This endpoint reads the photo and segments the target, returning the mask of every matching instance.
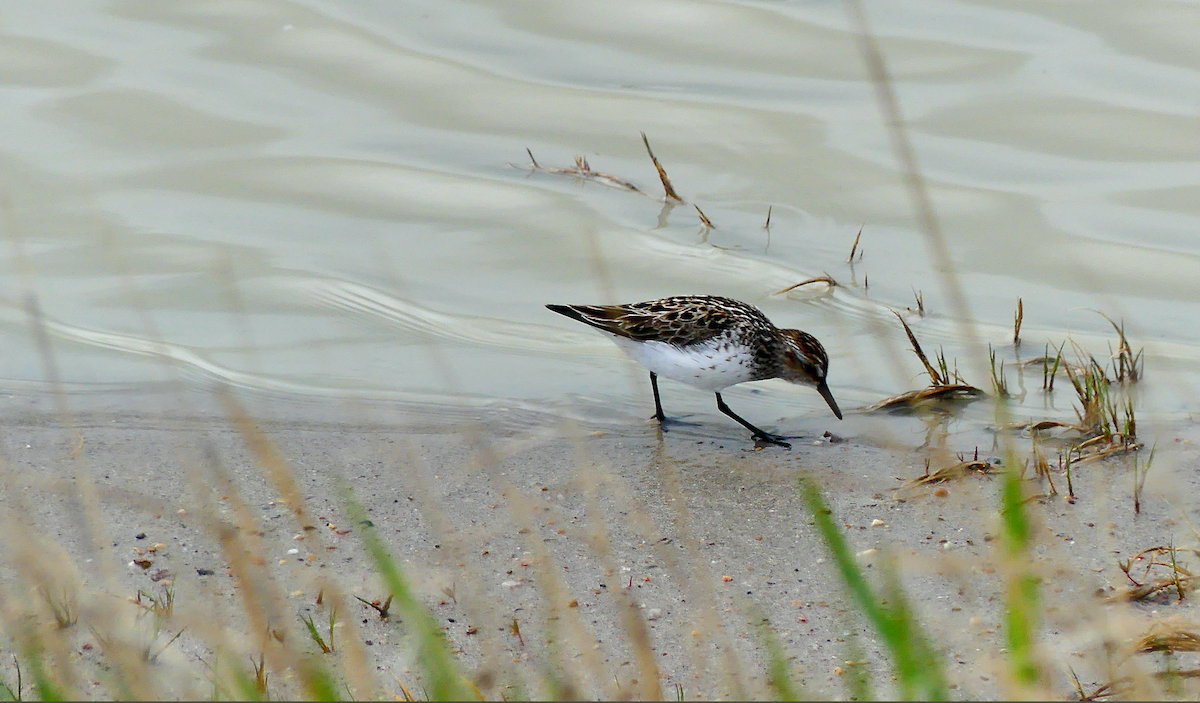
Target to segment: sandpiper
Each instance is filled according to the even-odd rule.
[[[752,432],[757,439],[784,447],[791,447],[782,437],[767,433],[734,413],[724,402],[720,391],[739,383],[777,378],[815,387],[839,419],[843,417],[826,383],[828,357],[819,340],[801,330],[776,328],[758,308],[729,298],[710,296],[679,296],[643,302],[611,306],[581,305],[546,305],[548,309],[611,334],[614,342],[640,364],[648,368],[656,408],[655,417],[663,424],[666,420],[659,397],[658,375],[715,393],[718,409]]]

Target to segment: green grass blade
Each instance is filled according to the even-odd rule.
[[[349,487],[342,484],[343,500],[371,559],[393,596],[393,606],[405,614],[405,622],[409,624],[417,650],[417,659],[427,676],[429,700],[469,700],[477,698],[459,671],[443,632],[431,614],[413,592],[402,572],[369,522],[360,504],[355,500]]]
[[[312,657],[305,657],[301,669],[301,674],[304,685],[312,700],[323,701],[334,701],[343,700],[337,683],[333,676],[327,671],[319,659]]]
[[[859,642],[857,635],[853,634],[846,641],[847,660],[855,664],[847,666],[845,676],[846,685],[849,701],[873,701],[877,699],[872,687],[870,672],[865,663],[865,654]]]
[[[759,641],[768,657],[767,683],[775,692],[777,696],[776,700],[787,701],[808,700],[802,689],[798,689],[792,678],[792,673],[785,650],[770,626],[770,622],[759,608],[753,607],[750,613],[753,622],[755,622]]]
[[[270,699],[266,692],[260,691],[254,679],[244,670],[232,666],[227,668],[225,674],[228,678],[223,681],[218,680],[218,695],[224,687],[232,688],[230,692],[239,696],[241,700],[256,701],[266,701]]]
[[[1015,469],[1016,460],[1011,456],[1004,474],[1002,493],[1002,516],[1003,538],[1008,559],[1014,567],[1006,589],[1005,633],[1012,676],[1018,684],[1027,686],[1036,685],[1042,680],[1042,670],[1035,653],[1038,605],[1038,578],[1027,570],[1027,552],[1031,537],[1031,525],[1025,512],[1021,481]]]
[[[306,615],[301,617],[302,622],[304,623],[309,633],[311,638],[320,648],[325,653],[329,653],[329,647],[324,641],[321,635],[316,627],[312,617]]]
[[[801,488],[817,528],[834,560],[844,584],[861,612],[880,635],[890,653],[901,697],[905,699],[944,700],[948,696],[943,666],[938,655],[922,632],[904,596],[894,569],[887,566],[887,606],[877,597],[851,554],[844,537],[832,518],[832,513],[812,481],[803,480]]]
[[[58,701],[70,699],[58,686],[46,671],[44,653],[41,643],[31,631],[25,630],[26,638],[22,648],[23,658],[27,663],[28,672],[32,677],[39,699],[43,701]]]

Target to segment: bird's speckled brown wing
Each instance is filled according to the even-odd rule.
[[[683,347],[704,342],[741,326],[749,325],[772,331],[774,327],[761,312],[752,306],[731,299],[712,296],[680,296],[644,302],[610,306],[570,305],[547,305],[549,309],[615,335],[639,341],[658,341]]]

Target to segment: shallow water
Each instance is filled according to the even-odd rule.
[[[988,386],[970,360],[900,179],[859,50],[840,3],[736,2],[298,2],[45,2],[7,6],[0,41],[0,95],[8,120],[0,139],[0,179],[8,205],[0,332],[6,360],[0,386],[18,394],[45,390],[48,371],[29,324],[28,293],[35,292],[65,389],[80,394],[181,378],[201,389],[217,380],[270,397],[317,404],[349,396],[461,415],[465,408],[510,408],[514,424],[535,424],[542,410],[627,429],[651,412],[646,376],[605,339],[542,308],[548,302],[623,302],[683,293],[720,293],[756,303],[779,325],[804,328],[823,340],[833,360],[830,385],[845,410],[924,384],[891,309],[901,310],[928,350],[942,345],[972,383]],[[1200,363],[1200,127],[1199,7],[1170,2],[1066,4],[914,1],[867,4],[980,337],[1011,365],[1069,337],[1100,354],[1114,338],[1108,322],[1089,307],[1125,321],[1133,344],[1146,346],[1148,379],[1141,416],[1176,422],[1192,413]],[[728,392],[729,403],[747,417],[803,436],[834,427],[817,394],[776,381]],[[664,383],[667,410],[705,423],[693,434],[741,437],[741,429],[716,416],[708,394]],[[594,169],[630,180],[649,196],[526,168],[528,147],[542,165],[564,167],[583,154]],[[1040,368],[1027,378],[1018,415],[1069,417],[1071,397],[1040,393]],[[638,133],[644,131],[687,204],[668,207]],[[825,271],[844,285],[772,293]],[[1024,347],[1012,349],[1012,317],[1018,295],[1025,301]],[[851,267],[845,259],[861,225],[863,258]],[[876,426],[858,416],[839,428],[854,435]],[[992,415],[981,407],[967,414],[968,426],[983,427]],[[693,204],[717,225],[703,232]],[[922,293],[927,316],[915,315],[914,291]]]

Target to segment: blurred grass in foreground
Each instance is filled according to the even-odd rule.
[[[832,519],[832,513],[812,480],[802,479],[801,492],[814,518],[816,527],[835,563],[844,585],[857,608],[882,639],[890,654],[900,696],[907,700],[945,700],[948,694],[944,671],[939,654],[933,649],[903,591],[892,563],[885,561],[883,597],[877,595],[856,563],[843,535]]]

